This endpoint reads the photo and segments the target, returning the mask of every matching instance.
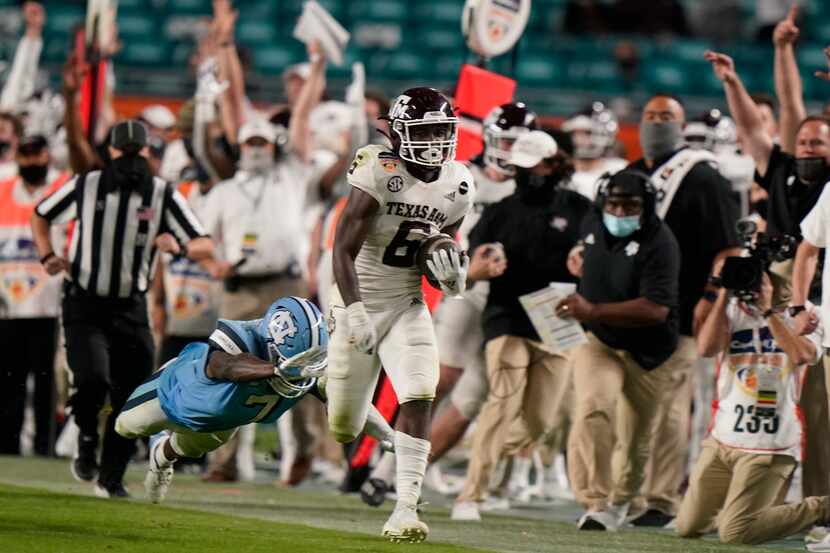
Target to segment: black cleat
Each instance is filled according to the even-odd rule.
[[[370,478],[360,487],[360,494],[363,502],[370,506],[377,507],[381,506],[384,502],[391,486],[383,480],[376,478]]]
[[[79,481],[92,481],[97,477],[99,469],[96,458],[97,438],[89,436],[79,435],[78,442],[78,452],[76,456],[72,461],[70,465],[71,472],[75,479]]]
[[[632,525],[639,527],[656,527],[663,528],[675,518],[657,509],[648,509],[647,511],[638,517],[630,521]]]
[[[130,495],[121,481],[113,484],[104,484],[99,481],[95,487],[95,496],[103,498],[129,498]]]

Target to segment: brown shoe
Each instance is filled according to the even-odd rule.
[[[222,472],[218,471],[212,471],[203,475],[201,479],[203,482],[214,483],[221,483],[236,482],[237,478],[228,475]]]
[[[289,474],[287,479],[283,479],[280,483],[282,486],[293,487],[298,485],[307,478],[311,470],[312,464],[312,456],[298,456],[295,460],[290,469]]]

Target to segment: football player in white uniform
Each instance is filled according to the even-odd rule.
[[[436,461],[459,441],[471,422],[477,415],[487,395],[488,388],[483,350],[482,315],[489,289],[488,280],[479,280],[460,298],[444,298],[435,314],[441,370],[438,399],[451,392],[450,403],[434,421],[431,434],[432,446],[431,461]],[[537,128],[537,116],[522,103],[511,103],[495,107],[484,120],[483,130],[484,148],[481,156],[470,163],[469,168],[475,180],[476,187],[475,204],[460,229],[459,237],[463,248],[467,249],[469,232],[476,224],[486,206],[497,202],[515,192],[514,167],[507,164],[513,142],[522,134]],[[507,260],[498,244],[480,246],[472,256],[471,271],[483,270],[487,279],[496,277],[505,271]],[[430,469],[427,480],[428,484],[441,491],[445,489],[436,466]]]
[[[589,108],[569,119],[562,125],[562,130],[570,135],[574,150],[573,158],[575,171],[568,188],[594,200],[596,196],[598,181],[604,173],[615,173],[626,167],[628,163],[613,154],[613,148],[616,142],[618,123],[614,114],[601,102],[594,102]]]
[[[462,163],[454,161],[457,139],[457,120],[449,100],[436,89],[421,87],[407,90],[397,98],[389,112],[391,150],[375,144],[359,149],[348,173],[350,195],[336,231],[333,258],[336,286],[331,299],[332,336],[329,352],[329,426],[339,442],[351,442],[363,428],[381,366],[386,370],[400,402],[400,414],[395,435],[397,504],[382,533],[394,541],[422,541],[428,535],[428,527],[418,519],[417,506],[430,448],[428,439],[431,407],[439,377],[438,353],[432,321],[422,298],[421,273],[415,262],[419,245],[426,237],[442,232],[454,237],[473,202],[474,186],[472,175]],[[459,295],[465,291],[468,263],[467,256],[441,250],[433,254],[434,273],[445,295]]]

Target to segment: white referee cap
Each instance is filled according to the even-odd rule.
[[[536,166],[543,160],[554,156],[558,150],[557,144],[553,137],[544,131],[532,130],[521,134],[514,142],[510,152],[509,164],[524,168],[531,168]]]
[[[147,122],[150,125],[157,128],[165,130],[171,129],[176,124],[176,117],[169,108],[159,104],[156,104],[145,107],[140,114],[140,118]]]

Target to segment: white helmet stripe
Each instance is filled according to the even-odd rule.
[[[310,325],[311,341],[311,348],[320,347],[320,328],[321,322],[309,304],[308,300],[302,298],[294,297],[302,307],[308,319]]]

